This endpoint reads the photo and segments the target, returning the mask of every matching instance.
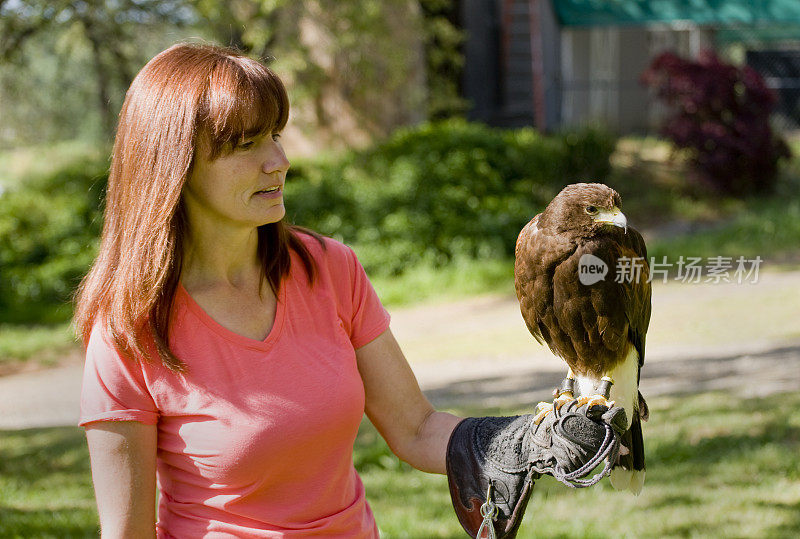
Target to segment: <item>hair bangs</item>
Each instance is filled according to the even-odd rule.
[[[247,137],[281,131],[287,123],[289,110],[289,101],[284,85],[273,72],[261,64],[246,57],[226,58],[218,63],[211,72],[198,126],[201,133],[209,144],[210,158],[214,159]]]

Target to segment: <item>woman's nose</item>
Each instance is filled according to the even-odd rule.
[[[285,172],[289,169],[290,164],[281,145],[276,141],[272,141],[268,143],[268,147],[262,166],[263,172],[268,173]]]

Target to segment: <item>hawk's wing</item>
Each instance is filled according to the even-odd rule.
[[[651,314],[651,286],[646,245],[641,235],[634,228],[628,228],[629,244],[633,255],[644,260],[645,264],[644,268],[648,273],[641,276],[638,283],[632,283],[624,288],[627,295],[625,303],[626,315],[629,325],[629,337],[639,355],[640,368],[644,362],[645,354],[645,338],[649,325]]]
[[[560,238],[538,229],[538,221],[541,214],[538,214],[523,228],[518,237],[515,249],[515,287],[523,318],[530,332],[538,342],[548,344],[554,354],[566,359],[565,355],[560,352],[553,341],[550,329],[557,324],[553,301],[553,276],[556,269],[574,250],[575,246]]]

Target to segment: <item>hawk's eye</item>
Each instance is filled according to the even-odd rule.
[[[594,215],[598,213],[598,211],[597,207],[590,205],[585,208],[586,213],[590,215]]]

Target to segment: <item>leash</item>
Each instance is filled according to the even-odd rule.
[[[498,509],[493,500],[493,483],[490,479],[487,491],[485,503],[480,508],[480,513],[483,519],[479,528],[476,534],[476,539],[482,539],[484,531],[486,531],[486,539],[496,539],[496,535],[493,522],[496,518],[498,511]]]

